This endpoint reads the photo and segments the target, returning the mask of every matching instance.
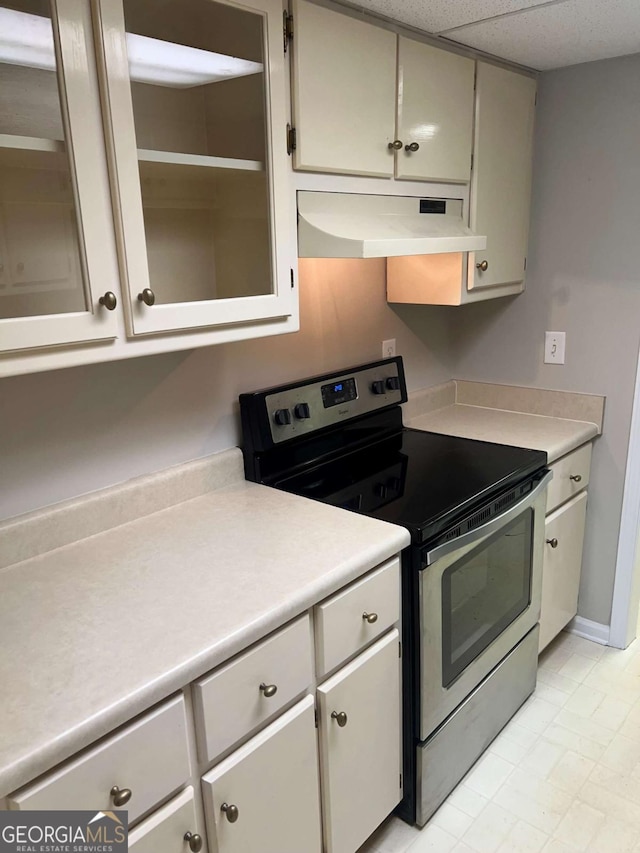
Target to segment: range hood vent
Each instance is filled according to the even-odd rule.
[[[388,257],[480,251],[486,248],[488,238],[473,233],[464,223],[462,217],[463,199],[406,197],[305,191],[298,191],[298,257],[365,258]]]

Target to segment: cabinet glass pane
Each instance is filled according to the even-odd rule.
[[[151,287],[157,303],[173,303],[272,294],[270,207],[267,167],[264,22],[260,14],[208,0],[124,0],[127,45]]]
[[[88,311],[78,232],[72,174],[65,144],[65,128],[59,88],[50,4],[44,0],[22,0],[13,3],[0,2],[0,319]]]

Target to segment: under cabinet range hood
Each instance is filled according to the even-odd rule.
[[[458,198],[428,198],[306,191],[298,191],[298,257],[320,258],[372,258],[482,251],[486,247],[488,238],[473,233],[462,220],[463,200]]]

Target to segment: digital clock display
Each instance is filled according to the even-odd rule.
[[[335,406],[357,399],[357,390],[356,383],[354,378],[349,378],[337,382],[328,384],[321,387],[322,398],[324,408],[329,408]]]

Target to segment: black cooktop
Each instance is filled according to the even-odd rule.
[[[407,527],[415,543],[427,542],[487,501],[545,467],[548,458],[544,452],[443,435],[403,427],[400,431],[379,441],[324,462],[293,476],[285,476],[270,483],[275,487]]]

